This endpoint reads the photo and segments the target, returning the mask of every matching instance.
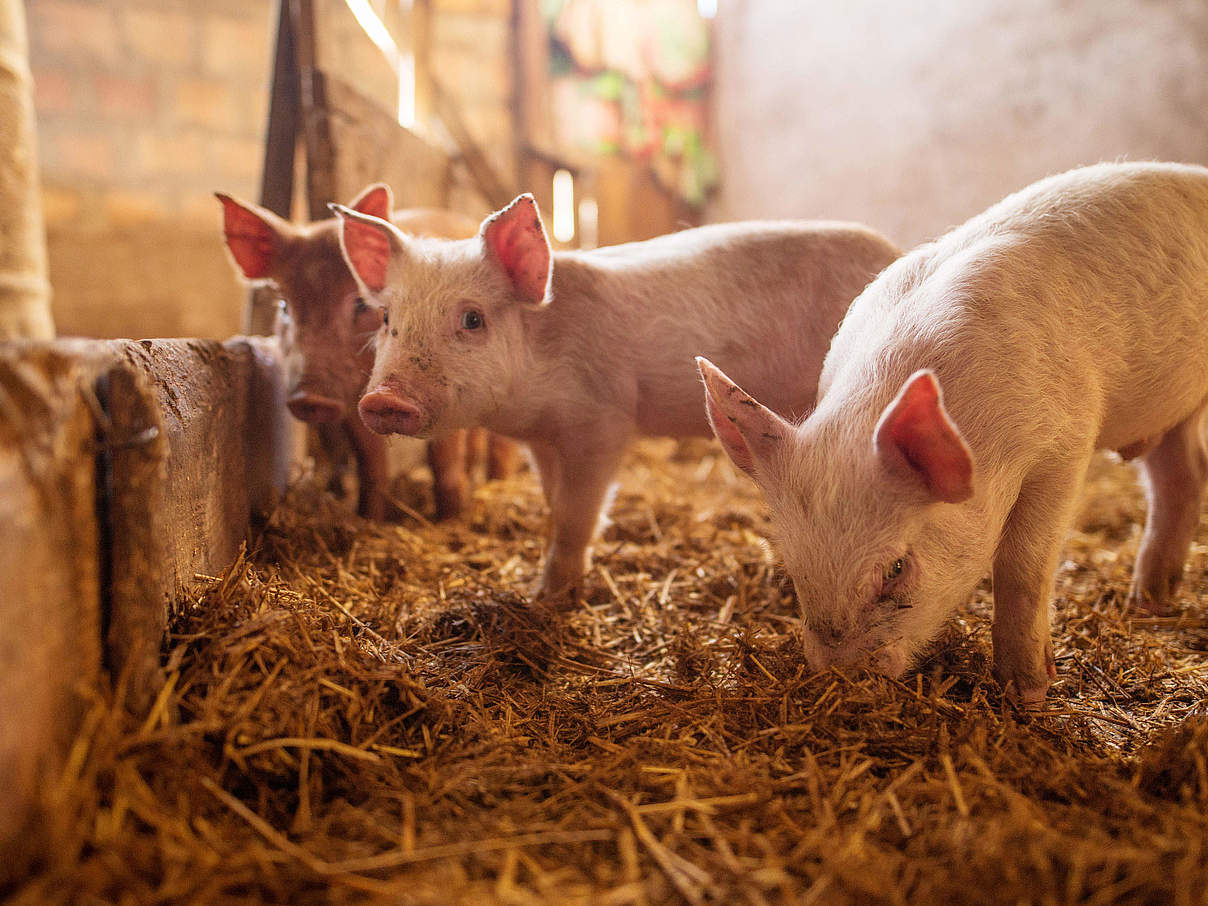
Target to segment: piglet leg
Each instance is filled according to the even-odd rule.
[[[1137,560],[1128,604],[1152,612],[1161,613],[1169,611],[1170,600],[1182,577],[1191,542],[1199,521],[1201,500],[1208,475],[1208,461],[1201,429],[1204,407],[1168,431],[1141,462],[1148,496],[1148,517]]]
[[[1002,531],[993,566],[994,611],[992,629],[995,675],[1006,691],[1027,707],[1042,703],[1049,685],[1056,676],[1049,620],[1049,606],[1059,557],[1076,505],[1089,456],[1064,468],[1056,467],[1042,475],[1028,477]]]
[[[599,523],[602,511],[628,438],[593,438],[580,436],[568,445],[533,444],[533,452],[551,514],[551,537],[541,578],[536,591],[538,597],[553,597],[566,592],[582,578],[589,565],[588,546]]]
[[[358,480],[358,514],[365,518],[378,521],[384,520],[387,512],[389,481],[390,480],[385,439],[367,429],[355,411],[343,423],[351,440],[356,463]]]
[[[433,477],[437,519],[441,520],[460,515],[468,499],[469,487],[467,471],[469,432],[463,428],[428,441],[427,451],[429,464]]]
[[[497,434],[491,433],[488,439],[487,466],[487,477],[492,480],[508,478],[515,473],[518,467],[520,458],[520,448],[516,442]]]

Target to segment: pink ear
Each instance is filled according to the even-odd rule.
[[[973,465],[971,452],[944,408],[940,386],[933,372],[922,370],[912,375],[894,401],[887,407],[876,429],[875,445],[878,452],[891,468],[907,467],[919,477],[937,500],[953,503],[965,501],[973,494]]]
[[[389,220],[392,212],[392,196],[389,187],[381,183],[377,183],[366,188],[349,206],[353,210],[385,220]]]
[[[331,208],[341,219],[341,245],[347,262],[361,281],[370,291],[376,292],[385,288],[391,252],[390,232],[393,228],[384,220],[367,216],[333,204]]]
[[[224,237],[232,256],[246,278],[250,280],[265,278],[269,275],[279,242],[279,234],[268,219],[269,213],[242,203],[223,193],[214,193],[223,205],[224,217]]]
[[[550,246],[542,224],[536,203],[530,194],[518,196],[507,208],[492,215],[483,222],[480,232],[488,252],[503,268],[509,277],[518,299],[535,304],[544,301],[550,276],[551,262]]]
[[[733,462],[743,471],[754,477],[757,462],[766,460],[777,446],[789,436],[792,427],[785,420],[759,403],[743,391],[715,366],[704,357],[697,357],[696,362],[705,384],[707,414],[713,430]]]

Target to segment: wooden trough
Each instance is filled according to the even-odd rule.
[[[0,873],[18,872],[43,842],[38,832],[48,826],[40,795],[59,770],[84,708],[84,695],[100,683],[102,670],[127,685],[133,708],[147,708],[159,685],[161,646],[171,603],[198,573],[210,575],[229,566],[247,535],[251,516],[284,490],[289,450],[289,425],[284,410],[280,363],[274,340],[238,338],[223,343],[196,340],[28,342],[0,345],[0,626]]]

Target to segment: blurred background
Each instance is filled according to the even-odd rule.
[[[928,239],[1042,175],[1097,160],[1154,158],[1208,162],[1208,5],[1201,0],[941,0],[920,4],[846,0],[286,0],[30,0],[25,5],[55,327],[60,335],[226,337],[246,327],[246,295],[223,252],[216,189],[256,202],[275,191],[299,220],[331,199],[348,201],[365,181],[387,179],[401,204],[435,203],[479,217],[520,191],[533,191],[560,247],[584,247],[639,239],[706,221],[772,217],[853,219],[866,222],[906,247]],[[264,168],[271,107],[278,129],[296,149],[291,166]],[[283,20],[295,67],[270,104]]]

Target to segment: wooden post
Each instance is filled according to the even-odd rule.
[[[547,84],[549,63],[547,34],[542,20],[538,0],[516,0],[513,9],[512,35],[513,51],[513,126],[516,149],[517,182],[521,191],[535,192],[544,189],[545,166],[534,158],[530,151],[535,147],[549,150],[552,144],[550,101]],[[538,196],[539,205],[545,199]]]
[[[54,335],[47,270],[47,257],[40,189],[25,14],[22,0],[0,0],[0,137],[0,233],[0,340],[23,338],[49,339]]]
[[[315,28],[315,12],[312,0],[290,0],[294,34],[294,51],[299,77],[302,125],[306,154],[306,176],[308,215],[311,220],[325,219],[331,215],[327,206],[329,202],[341,201],[336,189],[337,174],[335,141],[333,137],[328,110],[327,86],[324,73],[320,71],[317,55]]]
[[[300,120],[300,87],[290,0],[277,0],[277,27],[260,196],[261,205],[286,219],[290,219],[293,198],[295,153]],[[267,335],[273,331],[276,314],[276,292],[262,287],[249,291],[243,331],[250,335]]]

